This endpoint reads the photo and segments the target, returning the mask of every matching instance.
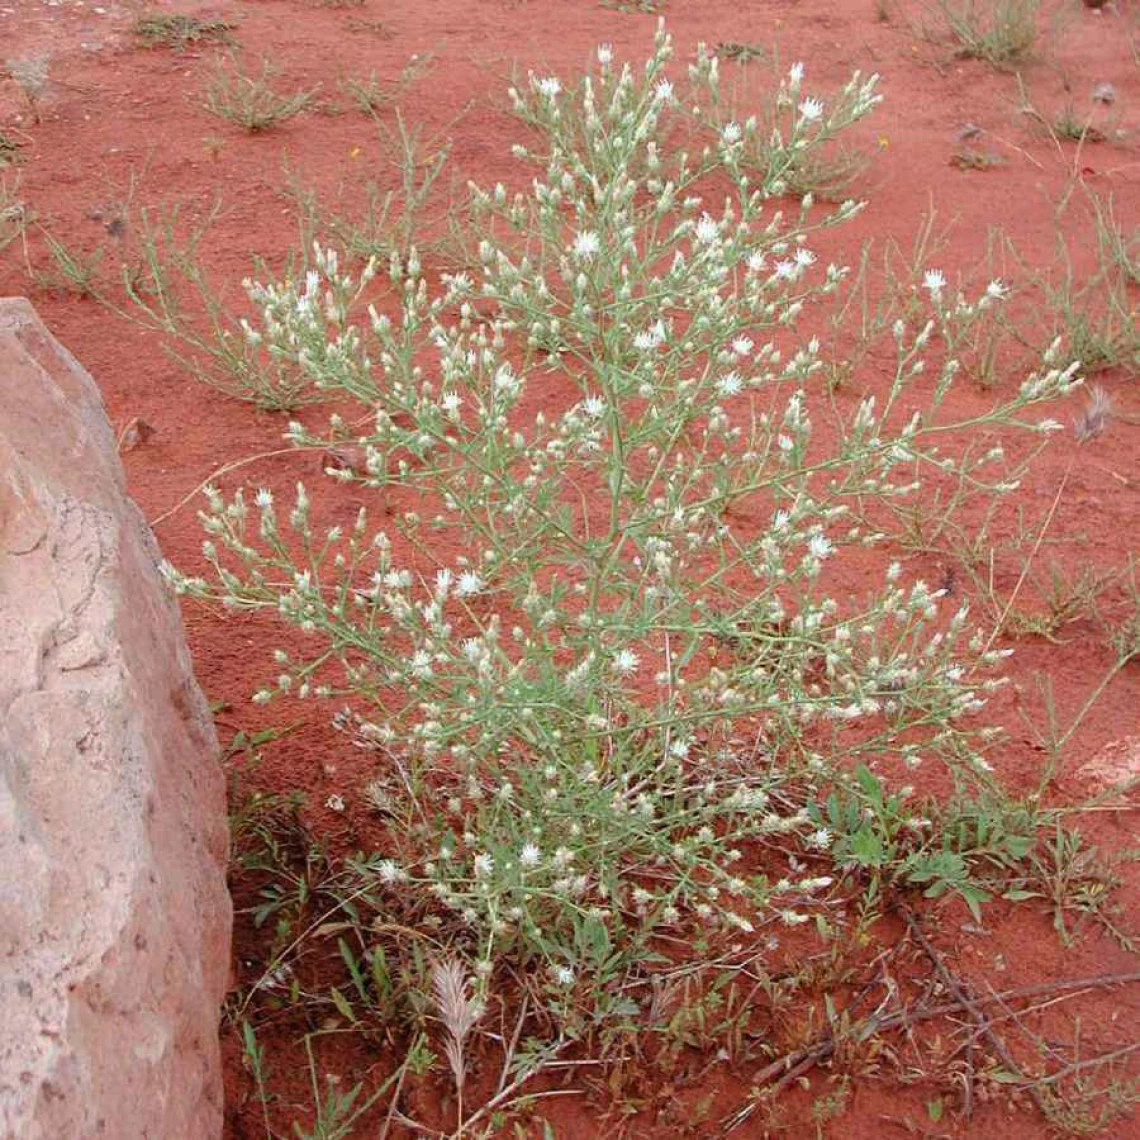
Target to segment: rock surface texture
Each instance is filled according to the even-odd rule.
[[[160,581],[157,544],[126,491],[113,435],[93,380],[50,335],[26,300],[0,300],[0,1012],[0,1137],[9,1140],[208,1140],[222,1133],[222,1092],[217,1027],[228,971],[231,908],[225,885],[226,832],[223,782],[209,710],[193,677],[178,609]]]
[[[1093,785],[1093,791],[1098,793],[1112,788],[1123,789],[1135,787],[1140,777],[1140,736],[1131,736],[1106,744],[1077,771]]]

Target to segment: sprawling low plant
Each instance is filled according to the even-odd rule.
[[[874,504],[920,495],[927,479],[951,479],[988,493],[1013,488],[1000,446],[971,446],[998,429],[1050,430],[1025,414],[1074,385],[1074,371],[1046,364],[1001,405],[956,422],[943,408],[957,368],[952,358],[926,373],[938,309],[922,327],[894,326],[894,374],[818,434],[808,392],[823,379],[823,346],[796,326],[816,302],[840,290],[846,270],[821,263],[812,245],[860,210],[854,201],[821,212],[808,197],[787,217],[740,159],[747,132],[719,128],[691,150],[689,108],[709,97],[710,57],[702,51],[682,94],[666,75],[672,44],[662,28],[644,70],[616,66],[603,46],[595,73],[568,90],[554,76],[535,76],[511,97],[537,138],[516,153],[539,167],[527,192],[473,189],[479,270],[430,279],[415,253],[354,275],[319,247],[307,279],[248,286],[260,318],[247,328],[251,342],[302,371],[318,392],[362,406],[367,429],[335,415],[327,434],[294,422],[287,435],[298,445],[331,447],[330,478],[382,500],[392,522],[377,531],[362,509],[351,526],[319,529],[306,487],[284,508],[268,488],[229,498],[210,487],[204,521],[213,580],[167,570],[178,590],[244,611],[272,611],[308,636],[308,651],[277,652],[278,678],[256,696],[343,697],[338,723],[382,760],[366,799],[398,822],[385,849],[354,863],[354,906],[414,909],[487,980],[504,963],[531,967],[568,1033],[582,1016],[630,1012],[628,978],[664,934],[748,932],[764,922],[805,922],[835,863],[790,863],[764,851],[826,852],[833,837],[815,801],[857,765],[941,759],[961,783],[986,779],[987,731],[977,723],[999,656],[970,625],[964,606],[943,614],[939,593],[878,551],[885,539],[865,523]],[[800,95],[781,144],[801,154],[829,120],[815,99]],[[852,96],[867,111],[876,99],[870,80]]]

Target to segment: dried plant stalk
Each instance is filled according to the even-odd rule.
[[[1074,429],[1077,440],[1082,443],[1098,437],[1104,432],[1111,418],[1113,405],[1111,398],[1103,388],[1098,385],[1091,389],[1089,402],[1074,423]]]
[[[455,1079],[458,1102],[458,1128],[463,1129],[463,1092],[466,1072],[465,1040],[481,1013],[479,1004],[469,996],[467,978],[462,964],[459,960],[452,958],[435,963],[432,970],[433,986],[436,1004],[440,1019],[449,1035],[445,1045],[445,1051]]]

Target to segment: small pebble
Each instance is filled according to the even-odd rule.
[[[1114,86],[1108,82],[1102,82],[1095,85],[1092,92],[1092,101],[1099,102],[1108,105],[1112,104],[1116,98]]]

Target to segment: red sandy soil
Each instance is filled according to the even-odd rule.
[[[1140,67],[1129,44],[1140,23],[1128,5],[1094,11],[1073,0],[1060,5],[1064,33],[1048,40],[1047,57],[1021,68],[1031,98],[1048,115],[1072,102],[1080,119],[1091,111],[1107,138],[1094,144],[1055,143],[1018,116],[1017,80],[920,38],[913,29],[920,10],[892,4],[890,21],[879,21],[873,0],[671,0],[666,9],[681,68],[701,39],[775,45],[780,61],[806,60],[809,90],[831,91],[856,68],[882,73],[885,101],[862,134],[875,158],[855,189],[871,203],[855,223],[835,232],[826,256],[852,263],[864,239],[894,236],[908,249],[921,216],[931,205],[955,231],[939,262],[950,276],[979,266],[989,225],[1002,225],[1034,265],[1051,261],[1055,202],[1078,181],[1114,203],[1129,228],[1140,222]],[[285,162],[321,193],[352,202],[366,176],[390,186],[396,173],[378,164],[373,125],[360,112],[310,113],[257,137],[212,118],[200,105],[206,71],[217,49],[147,50],[129,30],[139,8],[112,0],[0,0],[0,58],[50,57],[50,78],[34,122],[14,82],[0,82],[0,128],[23,143],[18,196],[61,240],[84,251],[106,244],[108,269],[133,235],[111,233],[122,205],[205,209],[220,198],[223,213],[207,246],[210,270],[235,296],[256,255],[278,265],[298,235],[282,169]],[[232,20],[246,59],[273,59],[287,88],[324,86],[323,96],[339,100],[337,74],[395,76],[413,55],[434,57],[432,71],[401,98],[404,117],[452,141],[455,173],[488,184],[521,176],[508,148],[522,136],[502,97],[514,68],[548,68],[567,77],[587,65],[597,42],[612,41],[618,58],[645,58],[655,17],[605,8],[589,0],[370,0],[347,8],[288,0],[169,8]],[[19,248],[0,256],[0,294],[29,294],[51,328],[96,377],[116,425],[139,416],[156,429],[153,438],[123,454],[132,493],[151,520],[166,556],[186,570],[199,566],[202,533],[188,495],[227,461],[280,448],[283,421],[202,387],[164,356],[160,340],[86,299],[29,281]],[[199,678],[210,699],[227,702],[221,733],[304,718],[303,728],[267,749],[253,780],[261,790],[306,792],[308,823],[340,848],[363,842],[351,795],[369,775],[368,758],[326,728],[313,708],[260,710],[247,699],[272,670],[267,653],[288,636],[273,626],[188,606],[185,615]],[[1042,520],[1055,500],[1048,556],[1069,569],[1121,567],[1137,549],[1139,390],[1136,379],[1116,369],[1100,376],[1119,413],[1103,437],[1079,450],[1069,434],[1050,447],[1019,494],[1031,520]],[[1009,989],[1046,980],[1136,970],[1137,960],[1092,927],[1065,949],[1042,908],[993,903],[978,928],[953,901],[936,908],[935,941],[963,976]],[[758,1061],[738,1067],[692,1058],[668,1078],[646,1070],[626,1075],[628,1093],[655,1095],[655,1108],[625,1120],[609,1113],[600,1075],[590,1095],[553,1099],[541,1107],[559,1137],[716,1136],[715,1122],[745,1102]],[[1038,1138],[1049,1131],[1027,1098],[975,1099],[970,1120],[961,1115],[961,1091],[856,1071],[846,1110],[819,1135]],[[1067,626],[1063,648],[1032,637],[1018,640],[1008,686],[987,711],[1012,734],[999,765],[1014,790],[1033,782],[1043,759],[1020,715],[1041,721],[1035,673],[1050,676],[1064,724],[1111,664],[1111,653],[1090,621]],[[1081,1040],[1082,1056],[1124,1047],[1137,1038],[1140,986],[1085,995],[1039,1017],[1033,1025],[1060,1046]],[[1090,789],[1079,768],[1106,744],[1140,731],[1140,663],[1120,673],[1070,742],[1067,768],[1054,787],[1057,802],[1075,801]],[[295,1037],[262,1035],[271,1066],[277,1128],[307,1116],[307,1074]],[[232,1139],[265,1135],[239,1045],[228,1029],[224,1041]],[[296,478],[319,481],[312,453],[268,459],[220,481],[286,488]],[[784,1136],[816,1136],[809,1105],[832,1087],[818,1069],[787,1091]],[[1135,846],[1133,814],[1107,811],[1083,821],[1084,833],[1110,853]],[[950,163],[966,122],[983,128],[976,146],[1002,158],[987,170],[960,169]],[[320,1063],[349,1087],[372,1064],[385,1071],[385,1058],[329,1050]],[[446,1127],[443,1081],[413,1091],[412,1113]],[[257,977],[257,936],[239,922],[236,980]],[[1120,925],[1136,930],[1138,876],[1125,864]],[[42,239],[34,228],[28,243],[33,266],[50,268]],[[1111,81],[1117,100],[1108,108],[1090,102],[1092,88]],[[1111,1136],[1140,1136],[1140,1119],[1114,1123]],[[758,1114],[732,1135],[768,1135]],[[351,800],[343,815],[322,806],[334,791]],[[963,383],[963,408],[990,397]],[[927,1105],[939,1093],[948,1108],[936,1124]],[[894,1041],[905,1074],[908,1042]]]

